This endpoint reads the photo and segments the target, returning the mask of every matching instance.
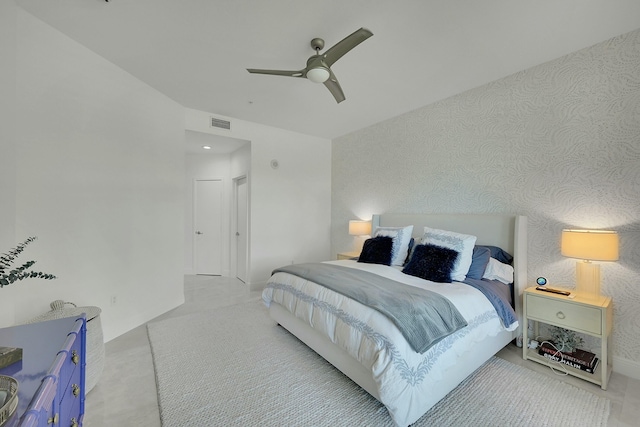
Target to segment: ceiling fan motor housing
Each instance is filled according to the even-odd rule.
[[[313,38],[310,43],[312,48],[317,51],[321,50],[324,48],[325,44],[324,40],[321,38]]]

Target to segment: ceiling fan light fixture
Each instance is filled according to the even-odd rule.
[[[323,83],[329,79],[330,73],[328,69],[321,67],[313,68],[307,71],[306,77],[313,82],[318,83]]]

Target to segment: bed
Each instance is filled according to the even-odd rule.
[[[473,236],[474,251],[478,246],[491,247],[491,263],[495,263],[494,249],[502,249],[513,258],[501,262],[510,261],[513,284],[507,285],[512,299],[513,313],[510,318],[501,312],[506,311],[483,287],[489,281],[492,288],[500,288],[496,280],[482,280],[483,289],[467,277],[464,284],[452,271],[446,283],[429,281],[406,273],[410,255],[399,266],[344,260],[326,262],[329,272],[305,278],[296,271],[317,266],[307,265],[275,270],[263,292],[262,296],[272,318],[385,405],[396,426],[406,426],[413,423],[480,366],[520,334],[521,322],[521,294],[526,285],[527,217],[517,215],[415,214],[385,214],[372,217],[372,230],[377,231],[378,239],[369,239],[364,246],[370,250],[373,244],[389,244],[384,232],[392,229],[394,255],[404,256],[396,251],[402,233],[410,232],[414,242],[405,250],[408,255],[433,247],[427,237],[427,232],[449,235]],[[385,286],[385,279],[395,286],[408,285],[409,298],[415,298],[413,293],[426,292],[436,300],[441,297],[455,305],[451,318],[464,324],[453,327],[446,333],[426,338],[402,323],[408,318],[422,317],[422,311],[415,317],[413,307],[411,316],[396,313],[386,314],[368,306],[369,294],[365,295],[366,304],[361,301],[363,291],[351,291],[351,272],[357,279],[381,284],[383,300],[398,288]],[[334,281],[344,281],[349,285],[340,289],[320,283],[326,275]],[[452,270],[461,266],[459,256]],[[393,305],[402,306],[402,301],[394,301]]]

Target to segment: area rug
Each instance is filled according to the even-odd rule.
[[[394,426],[384,406],[310,349],[270,319],[260,300],[151,323],[148,328],[155,370],[162,427],[197,426]],[[606,426],[610,410],[610,400],[495,357],[486,363],[416,422],[413,426]]]

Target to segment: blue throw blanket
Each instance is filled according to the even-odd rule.
[[[419,353],[423,353],[442,339],[462,328],[466,327],[467,323],[457,309],[448,299],[437,293],[407,285],[369,272],[336,265],[321,263],[305,263],[278,268],[272,273],[283,272],[300,277],[326,287],[376,310],[389,318],[398,328],[412,348]]]

